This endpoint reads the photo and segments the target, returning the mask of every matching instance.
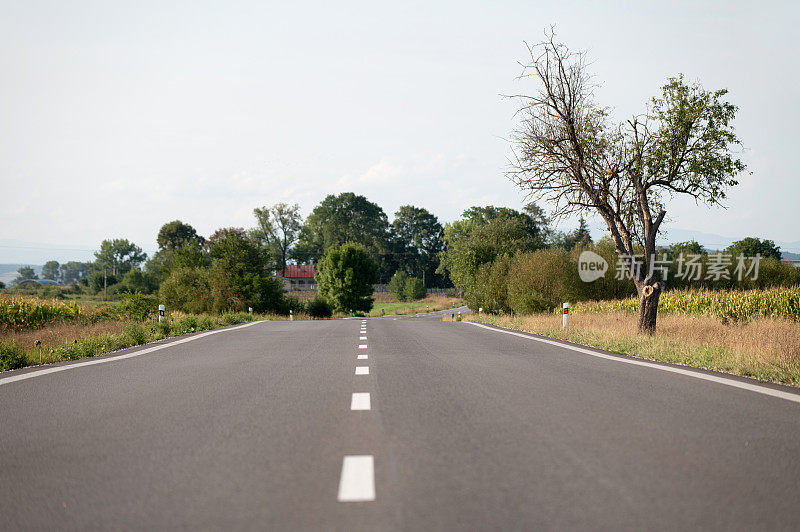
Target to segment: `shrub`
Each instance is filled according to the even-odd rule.
[[[373,285],[376,281],[378,266],[362,245],[347,243],[340,246],[332,246],[327,249],[323,258],[319,263],[319,272],[316,277],[320,294],[331,306],[335,312],[369,311],[373,304]]]
[[[406,280],[403,291],[405,296],[405,300],[414,301],[422,299],[426,296],[426,290],[422,280],[415,277],[411,277]]]
[[[21,368],[27,365],[27,358],[23,349],[18,346],[15,342],[0,342],[0,371],[11,370]]]
[[[210,316],[204,314],[199,317],[197,325],[198,330],[210,330],[216,326]]]
[[[478,268],[475,282],[472,289],[467,293],[466,302],[469,307],[474,310],[482,308],[487,312],[506,312],[510,310],[508,302],[508,292],[507,288],[511,259],[504,257],[499,257],[494,262],[481,264]]]
[[[391,278],[388,287],[389,292],[399,301],[406,301],[406,285],[408,278],[407,274],[403,271],[399,269]]]
[[[198,330],[198,321],[196,316],[192,315],[188,315],[173,324],[173,332],[178,335],[190,333],[194,332]]]
[[[139,322],[128,322],[123,329],[123,335],[129,340],[132,345],[140,345],[146,343],[147,339],[147,333],[144,327]]]
[[[175,309],[194,314],[201,313],[211,310],[212,304],[211,287],[209,281],[209,275],[207,270],[199,268],[177,268],[172,270],[159,289],[159,297],[169,309]]]
[[[158,306],[156,297],[145,296],[139,292],[134,293],[126,293],[120,305],[120,309],[131,319],[143,321],[156,314]]]
[[[316,319],[329,318],[332,316],[333,312],[329,304],[321,297],[316,297],[315,299],[308,302],[306,310],[311,317]]]

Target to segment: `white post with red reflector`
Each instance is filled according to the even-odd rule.
[[[569,306],[569,302],[564,302],[562,308],[562,328],[567,328],[568,324]]]

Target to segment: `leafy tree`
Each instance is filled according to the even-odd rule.
[[[51,260],[46,262],[43,266],[41,272],[41,278],[56,281],[58,281],[60,277],[60,265],[56,260]]]
[[[669,245],[669,252],[673,257],[677,257],[682,253],[685,255],[701,255],[707,253],[701,244],[693,240],[676,243]]]
[[[159,298],[167,308],[179,310],[190,313],[201,313],[213,310],[212,293],[209,270],[201,268],[180,267],[172,270],[159,288]]]
[[[62,283],[67,284],[72,284],[76,283],[80,280],[86,278],[89,272],[90,267],[89,263],[73,261],[68,262],[60,265],[60,275]]]
[[[88,275],[88,285],[94,293],[98,293],[118,283],[118,278],[111,273],[95,270]]]
[[[566,251],[570,251],[577,246],[586,246],[592,243],[592,239],[589,230],[588,225],[582,215],[579,220],[579,227],[570,232],[558,232],[552,235],[551,247],[562,249]]]
[[[408,279],[408,276],[405,271],[399,270],[393,275],[388,284],[388,290],[398,301],[402,301],[406,300],[405,286]]]
[[[39,279],[33,268],[29,266],[22,266],[17,271],[18,275],[15,279],[15,283],[18,284],[24,281],[29,280],[34,280]]]
[[[134,293],[151,294],[159,287],[154,276],[147,272],[144,272],[138,269],[132,269],[123,276],[121,283],[123,290],[130,293]]]
[[[443,248],[443,228],[435,216],[425,209],[408,205],[399,207],[392,225],[392,230],[395,241],[395,262],[397,267],[422,276],[426,284],[433,284],[439,261],[439,254]]]
[[[4,284],[1,280],[0,283],[0,289],[5,289],[6,287],[5,282]]]
[[[297,240],[302,226],[302,218],[299,212],[299,205],[295,204],[291,206],[285,203],[278,203],[270,207],[255,208],[254,212],[258,226],[253,232],[253,236],[275,255],[280,271],[284,273],[291,248]]]
[[[383,210],[376,204],[369,201],[364,197],[347,191],[336,196],[330,194],[315,208],[306,220],[301,230],[298,243],[295,249],[294,258],[300,262],[318,262],[329,247],[343,244],[347,242],[356,242],[364,246],[365,250],[378,262],[381,274],[387,277],[390,273],[388,219]]]
[[[591,77],[586,70],[586,54],[572,52],[551,34],[547,40],[529,49],[531,61],[525,65],[521,79],[532,79],[539,85],[535,94],[518,96],[521,103],[520,124],[512,136],[514,151],[513,167],[508,176],[531,197],[552,202],[556,217],[576,213],[595,212],[603,218],[619,255],[629,258],[643,252],[643,260],[638,267],[631,263],[630,270],[639,295],[639,332],[655,333],[659,296],[664,287],[657,270],[649,267],[656,256],[656,237],[666,214],[666,201],[674,195],[685,195],[714,206],[724,200],[728,188],[737,184],[736,176],[746,168],[734,151],[741,145],[731,125],[738,108],[725,100],[726,90],[708,91],[698,84],[687,84],[682,77],[670,78],[659,96],[652,99],[646,113],[619,124],[612,124],[607,109],[594,103]]]
[[[373,285],[377,280],[377,265],[367,252],[363,245],[351,243],[330,246],[318,264],[318,273],[316,277],[319,293],[331,306],[336,312],[368,311],[372,308],[373,300],[371,296],[373,292]]]
[[[201,246],[204,242],[204,238],[198,234],[192,226],[178,220],[174,220],[163,225],[160,229],[157,238],[157,242],[160,249],[176,249],[191,244]]]
[[[98,272],[104,269],[113,276],[122,276],[133,268],[137,268],[140,264],[144,262],[147,256],[142,249],[126,239],[115,239],[111,240],[105,240],[101,243],[100,250],[95,253],[95,259],[94,267]]]
[[[242,227],[227,227],[217,229],[204,243],[204,248],[209,251],[221,240],[230,235],[233,235],[243,240],[248,238],[247,232]]]
[[[544,247],[547,230],[541,226],[541,220],[538,221],[527,213],[521,213],[512,209],[489,207],[472,207],[464,212],[462,219],[445,226],[444,235],[445,250],[440,254],[441,260],[439,271],[446,271],[457,288],[467,292],[475,286],[475,281],[481,264],[490,263],[500,256],[512,256],[518,252],[532,251]]]
[[[762,258],[770,257],[780,261],[782,257],[780,249],[772,240],[763,240],[753,237],[747,237],[741,240],[736,241],[726,249],[726,253],[733,255],[735,257],[742,255],[746,257],[754,257],[759,254]]]
[[[421,279],[416,277],[410,277],[405,282],[403,289],[405,300],[412,301],[423,299],[426,295],[426,289]]]

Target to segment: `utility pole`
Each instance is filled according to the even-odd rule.
[[[104,269],[104,301],[107,300],[107,270],[105,266]]]

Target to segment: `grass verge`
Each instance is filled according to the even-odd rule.
[[[548,313],[521,316],[474,314],[464,316],[464,321],[474,321],[538,334],[640,358],[714,370],[774,382],[800,386],[800,324],[789,320],[766,318],[754,319],[748,322],[723,324],[720,319],[707,316],[659,315],[657,332],[654,336],[639,335],[636,331],[636,316],[629,313],[612,311],[570,314],[568,329],[561,328],[561,316]]]
[[[423,299],[416,301],[398,301],[394,300],[384,301],[380,301],[376,300],[369,315],[373,317],[385,315],[404,315],[430,311],[430,312],[452,308],[461,304],[461,300],[457,298],[443,296],[431,295]]]
[[[0,335],[0,372],[30,366],[98,356],[122,349],[155,341],[168,337],[175,336],[258,320],[289,320],[288,316],[252,314],[241,312],[216,315],[190,315],[174,312],[162,324],[154,320],[141,322],[137,321],[104,321],[86,325],[64,323],[38,329]],[[304,319],[303,315],[294,319]]]

